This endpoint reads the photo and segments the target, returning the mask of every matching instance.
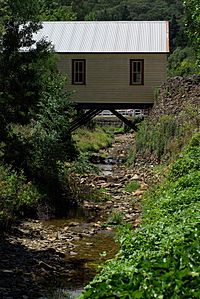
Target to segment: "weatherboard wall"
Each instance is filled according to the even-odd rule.
[[[76,102],[87,103],[153,103],[155,88],[160,86],[166,79],[166,66],[167,54],[143,54],[126,54],[122,53],[114,54],[77,54],[74,53],[70,54],[58,54],[59,57],[58,62],[58,67],[61,72],[68,77],[68,82],[66,86],[67,90],[74,91],[72,95],[72,100]],[[86,85],[72,85],[72,59],[86,59]],[[130,59],[144,59],[144,85],[130,85]]]

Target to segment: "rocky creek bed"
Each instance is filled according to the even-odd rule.
[[[129,222],[135,227],[139,224],[140,206],[140,198],[151,180],[152,173],[147,171],[146,165],[138,165],[134,168],[128,168],[123,164],[108,164],[109,168],[103,170],[101,174],[97,175],[85,175],[80,178],[82,184],[94,187],[98,189],[104,188],[108,196],[108,200],[104,202],[95,202],[85,200],[81,208],[69,219],[63,219],[43,221],[39,220],[30,220],[19,223],[9,234],[1,237],[0,252],[0,298],[4,299],[55,298],[63,298],[59,292],[68,291],[72,294],[77,295],[84,285],[92,279],[96,272],[97,265],[115,255],[118,249],[113,237],[114,226],[107,225],[107,221],[110,215],[114,213],[121,213],[125,221]],[[113,144],[112,148],[100,152],[100,154],[109,157],[114,157],[123,162],[134,139],[131,133],[128,134],[117,135]],[[123,189],[127,183],[134,180],[140,183],[139,189],[134,192],[127,192]]]

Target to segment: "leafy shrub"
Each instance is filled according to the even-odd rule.
[[[9,124],[8,136],[6,144],[6,150],[4,150],[4,160],[12,165],[17,169],[23,169],[28,178],[36,183],[42,194],[46,193],[46,200],[48,200],[51,207],[57,211],[68,209],[67,204],[69,204],[71,199],[71,194],[69,194],[69,186],[66,175],[63,172],[63,166],[65,162],[73,160],[77,155],[77,151],[69,130],[69,123],[73,113],[73,107],[69,100],[69,95],[63,89],[64,79],[59,77],[50,78],[46,90],[43,94],[38,104],[37,112],[30,123],[26,125],[14,124]],[[63,205],[63,209],[59,207]]]
[[[184,175],[186,175],[195,171],[198,171],[200,168],[200,151],[197,150],[198,147],[200,147],[200,133],[196,133],[191,140],[188,146],[185,150],[185,154],[180,157],[172,166],[172,168],[171,172],[169,176],[172,180],[176,179]]]
[[[130,193],[135,191],[136,190],[140,187],[140,183],[136,181],[131,181],[127,183],[124,189],[125,191],[130,192]]]
[[[0,163],[0,225],[7,228],[14,219],[17,213],[22,213],[24,208],[28,207],[35,206],[41,197],[36,187],[31,183],[33,182],[28,182],[22,171],[18,173],[10,167],[6,167]]]
[[[86,152],[82,152],[84,153],[80,153],[76,160],[71,163],[70,164],[68,167],[68,172],[70,173],[74,173],[72,172],[79,174],[94,173],[98,174],[100,171],[98,167],[91,163],[89,159],[90,159],[90,154]]]
[[[184,48],[177,47],[173,53],[169,56],[168,61],[168,75],[169,77],[180,76],[188,76],[198,72],[198,67],[197,69],[195,50],[194,52],[193,48],[188,47]]]
[[[130,227],[126,226],[122,227],[119,236],[119,241],[121,246],[121,250],[115,259],[108,261],[103,270],[86,288],[82,295],[78,298],[82,299],[91,298],[95,299],[106,298],[120,298],[125,299],[129,298],[133,299],[138,298],[199,298],[200,272],[200,260],[199,249],[200,235],[199,222],[200,200],[200,164],[196,161],[200,154],[200,134],[196,134],[183,154],[173,165],[166,181],[161,185],[149,191],[143,200],[143,206],[142,223],[140,227],[133,231]]]

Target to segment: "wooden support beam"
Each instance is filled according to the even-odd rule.
[[[110,111],[124,123],[128,126],[136,131],[137,130],[136,123],[133,121],[129,120],[117,111],[113,109],[110,109]]]
[[[69,131],[72,132],[79,128],[81,126],[85,124],[95,117],[97,115],[103,110],[100,109],[90,109],[90,110],[86,112],[79,117],[78,117],[71,123]]]
[[[91,109],[83,113],[78,116],[72,121],[70,125],[72,126],[76,124],[82,120],[83,118],[85,119],[90,118],[90,116],[95,112],[93,111],[98,109]]]

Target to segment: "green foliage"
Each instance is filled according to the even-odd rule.
[[[63,1],[56,0],[52,1],[46,0],[40,0],[40,10],[39,17],[41,21],[71,21],[76,20],[76,14],[72,9],[71,5],[65,5],[61,2]]]
[[[178,117],[174,115],[163,115],[155,121],[145,120],[139,125],[139,129],[136,135],[136,139],[135,143],[136,147],[136,153],[139,153],[145,156],[153,155],[160,160],[163,157],[170,158],[176,155],[188,141],[190,138],[192,133],[199,128],[200,122],[198,108],[189,104],[183,108]]]
[[[0,4],[1,4],[0,12],[2,16],[4,22],[9,21],[11,20],[15,22],[19,22],[20,24],[24,24],[28,21],[26,20],[38,21],[38,13],[40,5],[40,0],[32,0],[28,1],[28,0],[23,1],[23,3],[19,0],[11,1],[13,0],[1,0]]]
[[[30,181],[34,181],[37,185],[41,193],[46,193],[47,198],[59,207],[59,201],[55,201],[58,197],[65,207],[70,199],[68,182],[63,172],[63,166],[64,162],[75,158],[77,153],[69,131],[69,123],[74,113],[73,107],[69,101],[69,94],[63,91],[65,80],[57,73],[56,64],[56,59],[50,44],[42,40],[36,43],[33,38],[33,34],[41,28],[41,24],[38,22],[40,18],[40,0],[34,1],[16,1],[6,0],[4,9],[7,13],[6,17],[2,21],[4,34],[0,39],[1,46],[0,61],[1,72],[0,77],[0,118],[1,126],[0,130],[1,142],[1,159],[5,162],[12,165],[17,169],[23,169],[25,174]],[[22,48],[26,48],[25,52],[21,51]]]
[[[124,216],[122,212],[114,211],[116,212],[112,212],[110,216],[109,216],[107,221],[106,224],[107,225],[119,225],[123,223],[124,221]]]
[[[140,185],[140,183],[139,182],[134,180],[135,181],[131,181],[126,184],[124,190],[127,192],[131,193],[138,189],[139,189]]]
[[[111,195],[109,193],[107,189],[103,188],[98,189],[94,187],[87,183],[81,184],[79,177],[77,177],[77,173],[74,174],[73,172],[71,173],[72,168],[70,167],[69,169],[65,170],[66,176],[67,174],[67,179],[69,183],[69,189],[70,193],[73,197],[74,200],[78,203],[82,203],[84,200],[96,203],[101,203],[107,201],[111,199]]]
[[[158,0],[154,1],[146,0],[134,0],[136,1],[126,0],[122,1],[118,0],[114,0],[110,1],[102,0],[97,1],[91,0],[81,1],[74,0],[72,3],[72,9],[76,12],[77,16],[77,20],[85,20],[112,21],[131,20],[136,21],[153,20],[169,20],[171,32],[170,37],[171,41],[170,42],[172,48],[179,46],[183,47],[187,44],[187,40],[184,36],[184,15],[183,4],[181,0],[174,1],[166,0]]]
[[[177,129],[176,127],[175,116],[171,115],[164,115],[160,117],[159,121],[155,124],[146,120],[139,125],[139,130],[136,135],[136,151],[143,154],[149,154],[154,153],[156,157],[161,158],[162,155],[167,153],[166,152],[168,143],[176,136],[178,127]]]
[[[112,135],[109,133],[100,128],[96,128],[93,130],[89,130],[85,128],[86,129],[81,129],[77,130],[73,137],[74,139],[77,143],[78,149],[82,152],[97,152],[102,148],[104,148],[110,146],[112,142]]]
[[[104,125],[103,130],[112,137],[114,137],[115,134],[121,134],[125,133],[125,129],[124,125],[122,125],[119,127],[114,126],[110,125],[109,126],[105,126]]]
[[[0,77],[0,120],[2,125],[0,131],[2,135],[6,135],[6,126],[10,123],[28,123],[36,111],[38,102],[45,88],[44,80],[49,76],[55,66],[55,60],[52,53],[50,44],[42,40],[32,47],[35,42],[32,37],[34,33],[38,31],[41,27],[41,25],[38,21],[38,1],[23,1],[23,4],[18,1],[7,0],[8,15],[3,21],[3,29],[4,33],[0,41],[0,47],[2,50],[0,56],[0,66],[1,70]],[[26,53],[20,50],[23,48],[26,49]],[[31,18],[32,22],[28,22]]]
[[[200,58],[200,29],[199,31],[200,25],[200,2],[197,0],[185,0],[184,3],[185,9],[188,34],[191,41],[196,51],[196,53],[198,61],[198,66],[199,68]]]
[[[196,150],[199,146],[200,148],[200,133],[196,133],[191,140],[188,147],[185,150],[185,155],[182,156],[173,164],[170,175],[169,177],[172,178],[172,179],[181,177],[190,173],[190,172],[194,172],[194,170],[199,170],[200,168],[200,151]]]
[[[28,182],[22,171],[18,173],[10,167],[5,166],[0,164],[0,226],[4,228],[4,229],[8,228],[10,224],[14,221],[14,218],[17,214],[22,212],[24,208],[28,207],[35,206],[37,202],[41,199],[41,196],[36,188],[32,183],[33,182]]]
[[[91,298],[95,299],[106,298],[134,299],[137,298],[199,298],[200,272],[199,244],[200,240],[199,218],[200,202],[200,165],[197,166],[196,161],[200,154],[200,136],[198,133],[194,138],[189,146],[183,153],[182,157],[176,161],[172,168],[168,178],[164,183],[148,192],[143,200],[143,206],[142,223],[138,229],[134,230],[126,226],[120,229],[119,240],[122,248],[116,258],[108,262],[101,273],[86,287],[85,292],[78,298],[82,299]],[[188,161],[190,161],[189,167],[185,170]]]
[[[126,161],[126,165],[129,166],[134,165],[136,158],[136,156],[135,149],[131,149],[130,151],[129,149],[128,156]]]
[[[97,189],[99,193],[99,197],[98,202],[102,202],[107,201],[112,199],[112,198],[111,194],[110,194],[108,189],[106,188],[101,187],[100,189]]]
[[[49,78],[49,81],[46,83],[48,87],[47,89],[43,94],[41,99],[38,104],[38,112],[35,117],[32,123],[34,130],[33,142],[41,144],[42,140],[46,146],[47,154],[41,153],[41,155],[46,162],[48,161],[48,155],[50,160],[54,159],[57,161],[64,161],[72,159],[76,156],[77,152],[76,151],[69,132],[69,123],[74,113],[73,105],[69,100],[69,95],[64,89],[65,79],[56,75],[56,76]],[[37,147],[36,151],[37,153],[38,149]]]
[[[10,139],[9,144],[7,141],[7,149],[9,149],[4,155],[4,159],[10,161],[18,168],[24,169],[29,178],[33,178],[42,191],[46,193],[48,198],[52,205],[56,204],[56,211],[63,202],[67,208],[67,203],[70,199],[69,188],[66,175],[63,171],[63,166],[65,162],[73,159],[77,156],[77,152],[69,131],[69,122],[73,113],[73,108],[68,99],[69,95],[63,91],[63,85],[65,81],[59,76],[51,77],[51,82],[47,83],[47,87],[45,92],[43,92],[42,97],[38,104],[38,114],[37,112],[29,125],[11,125],[9,131]],[[11,146],[14,151],[13,153],[11,150]]]
[[[86,152],[82,152],[84,153],[80,153],[79,155],[73,163],[70,163],[68,170],[70,173],[83,174],[90,173],[90,174],[94,173],[98,174],[99,172],[99,168],[97,167],[89,161],[90,157],[90,155]]]
[[[106,188],[94,189],[96,188],[92,189],[91,187],[88,187],[88,190],[89,192],[86,192],[83,198],[83,199],[87,200],[91,200],[89,201],[97,203],[102,203],[112,199],[111,195],[107,189]],[[90,188],[90,191],[89,190]]]
[[[168,75],[169,77],[178,76],[187,76],[191,75],[195,73],[198,73],[198,69],[196,63],[196,57],[195,53],[193,49],[188,47],[182,49],[182,48],[179,47],[169,56],[168,61]]]

